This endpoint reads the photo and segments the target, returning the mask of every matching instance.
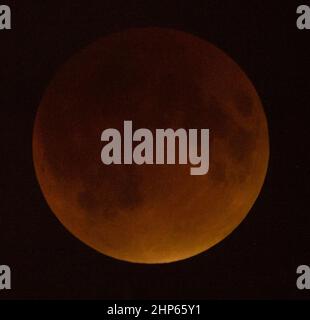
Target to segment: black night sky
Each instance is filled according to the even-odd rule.
[[[299,264],[310,264],[310,223],[308,205],[310,172],[308,142],[309,126],[308,121],[310,94],[309,80],[310,68],[310,31],[296,29],[296,3],[262,1],[123,1],[117,0],[56,2],[52,1],[6,1],[12,11],[12,30],[0,31],[1,83],[1,187],[0,222],[0,264],[8,264],[12,270],[12,291],[0,291],[0,299],[46,299],[215,299],[307,299],[310,295],[296,288],[296,269]],[[263,190],[248,216],[230,236],[206,252],[187,260],[165,265],[143,265],[121,262],[97,253],[72,236],[58,221],[47,205],[35,177],[32,159],[32,133],[35,115],[44,91],[59,66],[82,47],[107,34],[133,27],[146,26],[168,27],[191,33],[209,41],[230,55],[249,76],[261,98],[268,121],[270,137],[270,163]]]

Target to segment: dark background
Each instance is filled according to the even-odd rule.
[[[301,264],[310,264],[310,223],[308,206],[309,190],[309,129],[308,118],[310,98],[310,31],[296,29],[296,8],[300,3],[292,1],[215,1],[126,1],[122,0],[80,1],[6,1],[2,3],[10,5],[12,10],[12,30],[0,31],[0,89],[1,135],[0,264],[8,264],[12,270],[12,291],[0,290],[0,299],[21,298],[40,298],[161,299],[249,299],[310,298],[310,292],[296,290],[296,267]],[[102,36],[128,27],[158,26],[179,29],[205,38],[229,54],[247,74],[254,84],[262,100],[269,124],[271,151],[269,168],[264,187],[249,215],[230,236],[206,252],[187,260],[165,265],[143,265],[121,262],[97,253],[72,236],[58,221],[46,204],[35,177],[32,161],[32,131],[35,114],[44,90],[60,65],[78,50]]]

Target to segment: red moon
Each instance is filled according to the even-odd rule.
[[[253,205],[262,187],[268,165],[269,151],[268,129],[264,111],[256,90],[240,67],[222,51],[206,41],[184,32],[158,28],[143,28],[129,30],[104,37],[79,52],[59,69],[46,91],[37,112],[33,136],[33,156],[36,175],[47,203],[59,220],[70,232],[87,245],[106,255],[122,260],[139,263],[167,263],[191,257],[208,249],[222,240],[234,230],[246,216]],[[208,174],[201,176],[190,176],[190,165],[105,165],[101,162],[100,155],[103,145],[100,139],[102,131],[107,128],[117,128],[121,133],[124,120],[133,120],[134,129],[143,128],[205,129],[210,129],[210,168]]]

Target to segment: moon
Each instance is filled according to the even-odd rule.
[[[254,87],[244,72],[228,55],[207,41],[183,32],[164,28],[137,28],[109,35],[98,40],[81,50],[60,67],[44,94],[36,115],[33,134],[33,158],[36,175],[43,194],[50,208],[65,228],[84,243],[103,254],[117,259],[138,263],[168,263],[188,258],[205,251],[221,241],[235,229],[247,215],[258,196],[263,184],[267,170],[269,154],[269,141],[267,123],[262,104]],[[104,143],[100,139],[103,129],[115,128],[122,132],[124,120],[133,120],[134,129],[147,128],[153,131],[158,128],[210,129],[210,169],[206,175],[194,176],[189,175],[190,165],[104,165],[99,157]]]

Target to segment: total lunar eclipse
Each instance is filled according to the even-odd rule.
[[[130,29],[104,37],[79,52],[60,68],[46,90],[36,116],[33,137],[33,156],[36,175],[47,203],[60,221],[72,234],[91,247],[104,254],[122,260],[141,263],[166,263],[191,257],[208,249],[223,239],[235,229],[245,217],[253,205],[262,187],[268,165],[269,143],[267,124],[262,105],[254,87],[239,66],[223,52],[203,39],[175,30],[155,28]],[[103,165],[100,158],[102,144],[100,138],[103,128],[116,128],[121,131],[124,120],[132,120],[136,127],[153,129],[160,128],[210,128],[210,165],[208,174],[193,176],[188,174],[190,165]]]

